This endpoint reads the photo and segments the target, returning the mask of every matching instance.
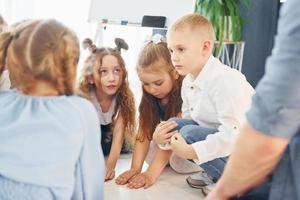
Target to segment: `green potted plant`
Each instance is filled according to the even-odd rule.
[[[232,44],[239,44],[244,41],[242,41],[242,35],[244,20],[240,10],[240,4],[244,4],[248,8],[250,4],[250,0],[195,0],[195,12],[200,14],[208,18],[211,22],[213,26],[216,36],[216,40],[215,55],[219,58],[221,55],[224,42]]]

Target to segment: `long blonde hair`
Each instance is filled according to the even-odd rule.
[[[166,106],[166,111],[162,117],[159,111],[159,99],[158,99],[146,92],[143,87],[142,98],[139,107],[139,128],[137,140],[142,141],[145,139],[152,140],[152,136],[156,126],[162,120],[166,120],[172,117],[176,117],[181,111],[182,100],[181,97],[181,86],[183,77],[181,76],[177,79],[175,79],[172,73],[174,73],[174,68],[171,61],[171,56],[166,43],[162,41],[158,43],[151,41],[149,41],[140,52],[137,64],[137,69],[138,73],[143,70],[155,67],[159,69],[150,69],[158,71],[162,70],[165,71],[169,74],[172,79],[173,83],[173,88],[168,96],[170,96],[168,104]],[[159,67],[154,64],[158,62],[163,63],[165,67]]]
[[[127,75],[127,71],[125,67],[125,63],[120,53],[121,49],[128,49],[128,46],[125,41],[119,38],[116,38],[115,42],[117,46],[116,48],[111,48],[107,47],[97,48],[90,39],[84,39],[83,46],[88,49],[89,49],[90,53],[84,64],[79,81],[79,87],[80,95],[90,99],[92,94],[95,92],[96,88],[95,84],[89,83],[89,76],[91,76],[95,67],[100,67],[102,63],[103,57],[107,55],[112,55],[117,59],[122,71],[122,83],[116,94],[116,105],[113,116],[114,119],[118,113],[123,117],[125,128],[125,136],[132,136],[135,132],[136,126],[135,115],[136,113],[135,108],[135,104],[133,94],[129,87]],[[114,120],[113,120],[113,127],[114,125]]]
[[[15,88],[25,92],[34,87],[35,81],[45,81],[55,87],[59,95],[73,95],[75,86],[76,76],[76,71],[79,55],[79,45],[76,35],[69,29],[55,20],[27,20],[0,34],[0,66],[7,66],[10,73],[10,79]]]

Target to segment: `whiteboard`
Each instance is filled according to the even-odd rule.
[[[103,18],[111,21],[128,21],[128,23],[136,24],[141,24],[142,18],[145,15],[159,16],[163,16],[167,17],[166,26],[168,26],[172,23],[177,19],[186,14],[193,13],[194,11],[195,0],[91,0],[89,16],[88,20],[92,22],[101,22]]]

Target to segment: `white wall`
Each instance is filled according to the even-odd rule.
[[[92,0],[90,9],[89,20],[94,21],[101,21],[101,19],[116,20],[126,20],[133,23],[141,23],[142,18],[144,15],[167,16],[167,26],[175,20],[185,14],[192,13],[194,10],[194,4],[195,0]]]
[[[96,23],[89,23],[87,19],[88,19],[89,10],[90,2],[86,0],[22,0],[0,0],[0,13],[9,24],[11,24],[24,19],[37,19],[54,18],[61,22],[70,28],[75,31],[81,43],[84,38],[88,37],[93,38],[95,33],[96,27]],[[86,54],[83,50],[80,60],[79,68],[81,68],[83,59],[85,58]]]

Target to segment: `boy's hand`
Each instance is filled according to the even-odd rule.
[[[153,134],[153,141],[157,144],[158,144],[162,145],[167,143],[170,142],[170,139],[173,134],[177,133],[177,131],[172,131],[173,129],[177,127],[177,126],[176,122],[168,121],[164,121],[157,125],[157,126]]]
[[[197,159],[197,156],[194,150],[191,145],[187,144],[184,138],[178,133],[175,133],[171,138],[171,145],[173,152],[173,153],[182,158],[189,159]]]
[[[139,171],[134,169],[129,169],[131,170],[128,170],[124,172],[116,178],[115,182],[117,183],[115,184],[122,185],[126,184],[129,180],[135,176],[140,173]]]
[[[143,187],[146,189],[150,187],[150,186],[154,184],[155,180],[152,175],[148,172],[146,170],[146,172],[136,175],[136,176],[129,180],[129,182],[127,186],[128,187],[132,189],[137,189]]]

